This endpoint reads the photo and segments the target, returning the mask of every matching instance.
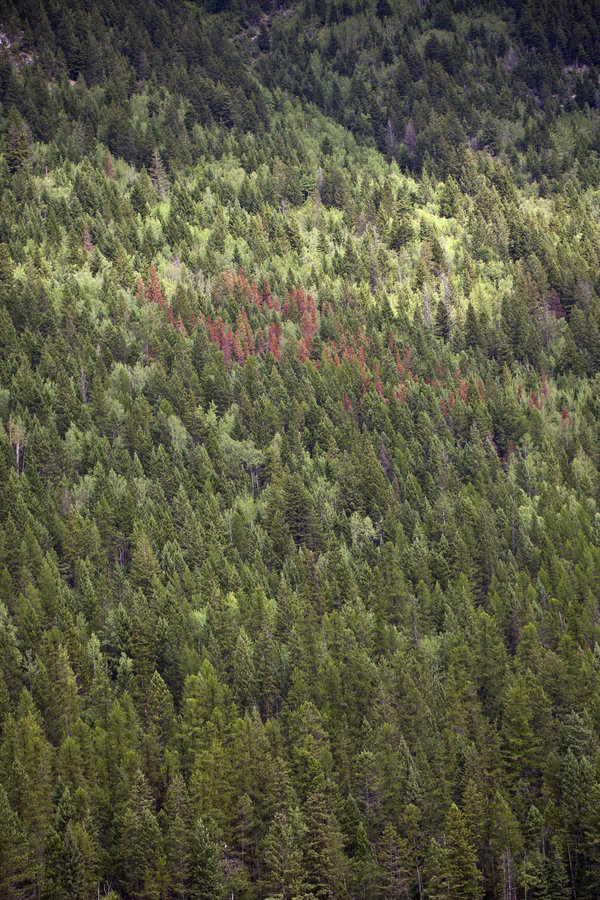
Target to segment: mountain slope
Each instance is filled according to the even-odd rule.
[[[599,264],[596,35],[561,39],[550,7],[532,24],[530,8],[391,4],[268,7],[186,5],[12,5],[2,10],[0,206],[0,786],[0,894],[9,897],[337,897],[594,897],[598,894],[599,555]]]

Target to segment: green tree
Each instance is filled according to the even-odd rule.
[[[191,858],[190,849],[192,826],[189,798],[185,782],[181,775],[177,773],[169,785],[163,808],[166,825],[164,844],[168,875],[169,891],[173,897],[183,899],[189,896],[189,890],[191,871]]]
[[[515,780],[522,776],[529,784],[535,778],[540,763],[539,756],[539,742],[533,726],[533,710],[524,679],[520,676],[508,687],[505,694],[503,727],[507,758],[510,770]]]
[[[268,833],[265,838],[264,851],[265,862],[269,873],[269,885],[274,895],[281,897],[281,900],[293,900],[294,897],[301,896],[303,891],[303,871],[302,866],[303,858],[302,845],[305,829],[298,809],[277,813],[272,822]]]
[[[348,865],[343,849],[343,839],[337,818],[330,809],[323,790],[318,787],[308,795],[304,807],[304,819],[306,830],[302,847],[303,851],[303,864],[306,882],[310,892],[317,898],[335,897],[340,894]]]
[[[24,829],[16,813],[11,809],[6,792],[0,784],[0,858],[2,862],[0,869],[0,897],[4,900],[22,900],[34,894],[36,877],[35,868],[31,852]]]
[[[63,876],[66,892],[68,897],[74,900],[82,900],[86,894],[84,879],[84,875],[83,858],[76,839],[70,826],[67,825],[63,841]]]
[[[154,731],[161,746],[165,747],[170,743],[174,728],[174,708],[172,696],[167,686],[159,673],[155,671],[152,676],[149,689],[147,705],[148,726]]]
[[[451,896],[465,900],[481,900],[483,896],[482,876],[477,864],[476,852],[472,842],[464,816],[455,804],[452,804],[445,821],[446,845],[446,855],[445,864]]]
[[[254,661],[253,645],[245,629],[241,627],[237,638],[233,656],[233,689],[241,709],[252,708],[255,698],[256,675]]]
[[[152,808],[153,804],[148,784],[141,771],[137,771],[131,792],[130,801],[123,815],[119,848],[121,879],[125,889],[132,898],[150,900],[161,897],[161,884],[165,876],[166,864],[163,853],[163,843],[157,820]]]
[[[440,299],[437,305],[434,330],[436,335],[446,342],[449,340],[451,329],[451,323],[449,311],[444,300]]]
[[[192,900],[216,900],[224,895],[224,888],[222,875],[220,867],[217,845],[211,838],[207,829],[202,820],[198,819],[191,836],[190,853],[191,878],[189,895]]]
[[[10,172],[15,173],[29,166],[29,148],[22,118],[15,106],[11,106],[8,112],[8,116],[5,154]]]
[[[449,218],[455,217],[459,214],[460,208],[460,192],[457,183],[453,177],[449,176],[446,180],[440,196],[440,215]]]
[[[297,473],[286,476],[283,489],[284,511],[286,520],[290,533],[296,544],[305,544],[312,549],[316,549],[320,542],[320,531],[310,495],[303,483],[301,476]]]

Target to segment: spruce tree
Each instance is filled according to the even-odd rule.
[[[5,154],[9,169],[11,173],[15,173],[29,166],[29,149],[22,118],[15,106],[13,106],[9,109],[8,116],[8,127],[6,139],[6,149]]]
[[[5,900],[24,900],[34,894],[36,877],[35,866],[25,832],[17,814],[11,809],[6,792],[0,784],[0,861],[0,899]]]
[[[211,838],[207,829],[202,820],[198,819],[192,833],[190,847],[190,887],[189,892],[190,900],[217,900],[224,895],[224,888],[218,853],[217,845]]]
[[[446,836],[445,859],[445,869],[450,887],[451,896],[461,900],[483,900],[483,891],[481,873],[477,866],[477,861],[475,849],[472,843],[464,816],[455,804],[452,804],[446,818],[445,827]]]

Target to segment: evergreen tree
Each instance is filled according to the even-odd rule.
[[[440,299],[437,306],[435,321],[435,334],[445,342],[447,342],[450,336],[451,325],[450,320],[450,316],[445,301]]]
[[[17,814],[11,809],[6,792],[0,784],[0,858],[2,862],[0,869],[0,896],[5,900],[20,900],[33,895],[35,888],[36,877],[35,866],[25,832]]]
[[[347,861],[343,852],[343,839],[336,816],[328,809],[325,795],[320,788],[309,794],[305,803],[303,816],[306,829],[303,845],[303,859],[304,877],[311,893],[317,898],[340,895],[347,867]]]
[[[29,166],[29,148],[22,118],[15,106],[11,106],[8,112],[8,128],[6,138],[6,148],[5,155],[8,166],[11,173],[16,173]]]
[[[189,895],[192,900],[212,900],[223,896],[223,883],[216,844],[212,840],[202,820],[198,819],[191,837],[190,853],[191,878]]]
[[[302,867],[303,855],[301,845],[304,834],[304,827],[298,810],[291,810],[287,812],[277,813],[271,825],[265,840],[264,855],[266,864],[270,873],[270,886],[274,894],[285,900],[289,900],[303,893],[303,871]]]
[[[166,865],[163,854],[162,838],[156,817],[152,809],[152,801],[147,781],[138,769],[132,789],[129,803],[123,815],[119,851],[121,878],[126,891],[134,898],[159,898],[161,894],[161,882],[164,877]]]
[[[464,816],[455,804],[452,804],[446,818],[445,827],[446,837],[445,860],[445,870],[450,888],[451,895],[462,898],[483,898],[483,891],[481,881],[481,874],[477,867],[476,853],[470,838]]]

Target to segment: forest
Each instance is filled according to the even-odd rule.
[[[600,0],[288,0],[0,1],[0,900],[594,900],[600,887]]]

